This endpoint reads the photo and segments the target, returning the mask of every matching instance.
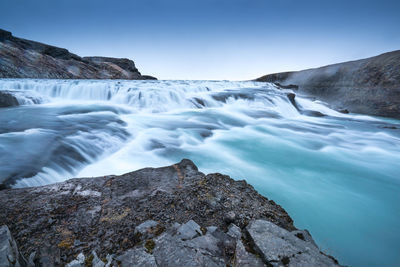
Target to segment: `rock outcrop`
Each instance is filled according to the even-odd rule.
[[[135,66],[133,61],[125,58],[93,57],[81,57],[70,52],[66,49],[15,37],[9,32],[0,29],[0,78],[32,78],[65,79],[157,79],[151,76],[142,75]]]
[[[2,225],[4,226],[0,226],[0,266],[8,267],[9,266],[13,266],[17,267],[26,266],[26,261],[20,253],[18,249],[17,245],[8,228],[6,225]]]
[[[400,118],[400,50],[379,55],[375,57],[365,59],[326,66],[319,68],[293,72],[286,72],[267,75],[256,79],[258,81],[276,83],[280,88],[297,90],[301,93],[315,97],[332,105],[332,107],[338,110],[346,109],[350,112],[396,118]]]
[[[15,239],[23,258],[27,259],[28,266],[163,266],[301,266],[337,266],[337,260],[320,252],[308,232],[297,230],[288,214],[277,204],[260,195],[244,181],[235,181],[227,176],[218,173],[205,175],[189,160],[182,160],[179,164],[161,168],[147,168],[119,176],[73,179],[61,183],[34,188],[8,189],[0,191],[0,225],[7,225]]]

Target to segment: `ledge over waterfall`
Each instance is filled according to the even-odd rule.
[[[125,58],[93,57],[81,57],[70,52],[66,49],[15,37],[10,32],[0,29],[0,78],[30,78],[53,79],[131,79],[136,80],[157,79],[151,76],[141,74],[136,67],[133,61]]]
[[[400,119],[400,49],[369,58],[336,64],[313,69],[291,72],[285,72],[266,75],[257,79],[257,81],[269,82],[273,82],[282,88],[298,89],[300,93],[313,96],[328,103],[338,110],[347,110],[354,113],[359,113]]]

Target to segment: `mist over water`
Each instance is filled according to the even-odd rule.
[[[287,98],[288,90],[279,90],[270,84],[250,82],[206,81],[77,81],[11,79],[0,81],[0,90],[6,90],[16,96],[21,106],[0,109],[0,182],[17,187],[34,186],[57,182],[74,177],[91,177],[113,174],[121,174],[145,167],[156,167],[171,164],[186,158],[192,159],[203,173],[218,172],[230,175],[233,179],[245,179],[261,193],[284,207],[294,220],[296,227],[308,229],[322,250],[338,258],[340,263],[352,266],[393,266],[400,263],[400,174],[400,121],[350,114],[341,114],[312,99],[296,96],[296,102],[300,109],[322,112],[325,117],[313,117],[300,114]]]

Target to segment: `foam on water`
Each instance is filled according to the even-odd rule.
[[[75,177],[90,177],[113,174],[121,174],[141,168],[169,165],[185,157],[193,160],[203,172],[219,172],[227,174],[236,179],[245,179],[261,193],[279,203],[289,212],[298,228],[308,228],[322,249],[338,258],[341,263],[353,266],[393,266],[400,263],[400,229],[400,177],[398,173],[400,158],[400,121],[355,114],[342,114],[331,109],[324,103],[296,95],[296,103],[300,109],[322,112],[326,117],[315,117],[303,115],[291,104],[286,95],[290,90],[277,90],[273,84],[250,82],[206,81],[99,81],[9,79],[0,81],[0,90],[6,90],[14,94],[22,106],[0,109],[0,162],[8,162],[0,166],[0,181],[19,187],[47,184]]]

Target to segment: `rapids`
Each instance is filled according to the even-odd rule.
[[[21,106],[0,109],[0,182],[13,187],[37,186],[61,181],[74,177],[91,177],[113,174],[121,174],[141,168],[168,165],[186,158],[192,159],[203,173],[218,172],[230,175],[233,179],[245,179],[261,193],[284,207],[295,222],[296,227],[308,229],[322,250],[338,258],[340,263],[352,266],[394,266],[400,263],[400,121],[354,114],[344,114],[336,112],[323,103],[306,97],[296,96],[296,103],[301,111],[318,111],[326,116],[320,117],[306,116],[292,105],[286,95],[291,90],[279,90],[272,84],[252,82],[206,81],[120,81],[4,79],[0,81],[0,89],[13,93]]]

